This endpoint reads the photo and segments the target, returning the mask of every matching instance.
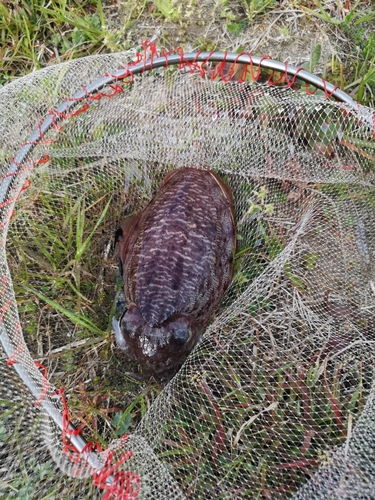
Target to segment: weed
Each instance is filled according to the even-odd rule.
[[[358,0],[341,19],[332,15],[324,8],[321,1],[317,0],[318,11],[302,6],[300,8],[309,15],[316,17],[329,24],[334,25],[345,33],[353,43],[354,48],[354,52],[350,54],[345,64],[341,63],[337,65],[333,59],[330,65],[330,72],[334,77],[337,72],[339,75],[337,82],[343,89],[350,92],[360,103],[374,105],[375,79],[375,73],[374,69],[375,57],[375,37],[373,33],[369,31],[364,27],[375,20],[375,12],[371,9],[366,7],[365,9],[360,8],[362,1]],[[331,83],[336,83],[335,77]]]
[[[37,297],[78,326],[88,333],[93,331],[102,336],[110,324],[108,319],[91,306],[94,297],[99,300],[97,276],[89,266],[100,266],[99,256],[95,259],[92,251],[93,239],[107,214],[112,199],[108,196],[102,196],[94,204],[88,205],[82,197],[73,202],[65,194],[58,204],[49,192],[41,192],[36,195],[34,210],[38,212],[38,217],[31,219],[31,225],[24,229],[25,239],[11,239],[11,246],[15,245],[14,254],[18,256],[14,275],[17,293],[20,299],[20,310],[27,315],[32,315],[36,312],[28,303],[23,308],[23,297],[31,294]],[[20,209],[19,217],[26,216]],[[27,266],[26,262],[32,262],[33,266]],[[97,326],[97,321],[101,326]]]
[[[307,63],[302,64],[301,67],[302,67],[311,73],[313,73],[320,60],[321,56],[321,45],[317,44],[312,53],[310,59],[311,60]]]
[[[180,6],[177,5],[175,0],[153,0],[158,12],[153,15],[158,15],[163,17],[169,21],[177,21],[181,19],[181,13]]]
[[[0,3],[0,31],[2,39],[2,46],[0,50],[0,85],[17,76],[21,76],[56,60],[65,60],[84,56],[101,50],[105,47],[111,50],[117,50],[121,49],[120,41],[122,30],[112,31],[106,27],[101,0],[78,2],[60,2],[54,1],[47,3],[41,0],[35,1],[13,2]]]
[[[13,493],[12,498],[16,492],[16,498],[19,500],[28,500],[34,497],[42,498],[39,496],[40,484],[49,480],[53,479],[55,472],[55,468],[53,462],[38,463],[36,455],[31,455],[23,465],[22,472],[18,474],[14,472],[10,473],[6,483],[0,485],[0,492],[12,491]],[[52,498],[56,492],[57,487],[48,494],[49,495],[42,497],[46,500],[48,498]],[[33,471],[32,475],[28,472]]]
[[[244,9],[249,22],[252,22],[256,16],[266,13],[269,10],[275,7],[277,4],[276,0],[242,0],[242,5]]]
[[[246,18],[236,22],[227,24],[227,29],[230,34],[233,35],[237,36],[241,34],[248,26],[249,20]]]
[[[319,13],[309,8],[301,6],[301,9],[313,16],[317,17],[322,20],[330,24],[338,26],[342,28],[348,28],[352,24],[355,26],[371,21],[375,19],[375,12],[370,10],[363,11],[358,8],[361,3],[361,0],[357,0],[355,4],[351,6],[349,12],[344,15],[343,19],[331,16],[324,8],[320,0],[316,0],[317,5],[319,9]]]
[[[173,408],[173,425],[166,427],[161,454],[165,461],[171,462],[181,477],[185,478],[184,488],[189,492],[189,480],[196,476],[195,467],[199,464],[200,482],[194,486],[204,485],[206,497],[209,487],[215,488],[216,495],[228,496],[228,491],[236,492],[236,498],[247,498],[247,492],[251,491],[251,496],[276,488],[290,494],[305,482],[305,473],[310,474],[324,461],[328,445],[344,443],[352,417],[356,417],[362,410],[365,396],[371,388],[372,368],[364,369],[360,363],[349,363],[346,367],[332,362],[302,362],[296,359],[284,361],[278,357],[271,358],[263,341],[249,335],[248,339],[232,346],[229,352],[217,352],[206,358],[204,373],[201,368],[204,359],[197,357],[197,373],[191,380],[191,389],[186,402],[181,394],[179,404]],[[199,415],[193,428],[188,424],[189,418],[185,410],[193,404],[199,406]],[[268,363],[258,363],[264,355]],[[245,328],[249,331],[252,325],[250,320]],[[190,364],[190,372],[194,374],[194,365]],[[250,363],[252,367],[251,374],[246,369]],[[203,492],[195,490],[195,496],[200,496]],[[262,316],[261,307],[257,313]],[[200,356],[205,356],[202,348]],[[352,384],[349,391],[349,378]]]

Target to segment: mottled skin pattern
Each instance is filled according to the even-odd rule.
[[[173,372],[181,365],[196,343],[231,280],[233,271],[233,255],[235,244],[235,231],[231,190],[212,171],[189,168],[173,170],[166,176],[154,198],[142,212],[126,221],[117,251],[123,274],[125,299],[127,308],[116,331],[117,344],[126,351],[129,357],[139,362],[146,374],[154,373],[160,375]]]

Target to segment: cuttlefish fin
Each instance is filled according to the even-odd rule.
[[[118,262],[120,275],[123,276],[123,262],[124,258],[128,251],[129,243],[132,235],[137,227],[141,213],[136,214],[131,216],[126,219],[121,223],[119,228],[115,231],[115,256]]]

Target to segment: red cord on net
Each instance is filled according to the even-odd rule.
[[[25,181],[20,188],[17,194],[0,203],[0,209],[12,204],[12,203],[17,201],[23,191],[24,191],[30,187],[31,183],[30,179],[26,179]],[[13,216],[14,210],[7,210],[9,211],[4,214],[7,215],[11,212],[10,220]],[[6,226],[8,224],[5,222],[1,223]],[[15,175],[18,172],[14,172]]]
[[[117,83],[111,84],[108,86],[114,91],[110,93],[106,93],[98,91],[97,93],[93,94],[87,91],[87,88],[83,85],[82,89],[85,93],[85,97],[73,98],[73,97],[64,99],[64,102],[80,102],[89,100],[90,101],[98,101],[104,98],[111,98],[120,93],[123,93],[124,91],[123,87]],[[70,113],[65,116],[68,118],[75,115],[73,111],[72,114]],[[81,112],[86,111],[88,108],[83,109]]]
[[[236,65],[241,65],[242,67],[240,76],[236,80],[240,83],[245,82],[248,73],[249,63],[237,63],[240,56],[244,54],[242,53],[235,58],[234,62],[230,64],[229,71],[226,72],[226,57],[225,55],[224,60],[218,63],[215,68],[213,72],[212,79],[214,79],[218,73],[222,81],[227,82],[233,80],[236,70]],[[251,54],[246,54],[249,58],[252,62]],[[252,75],[252,79],[255,80],[253,73]],[[256,79],[260,78],[257,74]],[[219,69],[217,71],[216,67]]]
[[[159,58],[159,54],[157,50],[156,45],[148,40],[146,40],[141,44],[143,48],[143,56],[144,64],[143,73],[146,69],[147,55],[147,48],[150,52],[150,58],[149,56],[150,64],[150,72],[153,68],[153,63],[155,56]]]
[[[53,126],[55,130],[60,131],[62,128],[62,126],[57,124],[57,118],[64,120],[80,114],[83,113],[89,109],[89,104],[86,102],[82,107],[74,111],[69,112],[67,113],[63,112],[59,112],[57,109],[53,108],[49,110],[47,114],[52,116],[52,126]],[[68,98],[67,101],[71,100],[75,100],[72,98]]]
[[[132,456],[133,452],[130,450],[121,454],[118,460],[113,464],[114,456],[113,451],[107,451],[106,461],[104,467],[97,473],[93,473],[93,484],[102,489],[107,490],[102,500],[133,500],[137,498],[140,492],[141,482],[140,476],[135,473],[127,471],[122,471],[116,470],[121,466]],[[112,475],[112,484],[107,484],[107,481]],[[127,434],[122,437],[127,440]]]
[[[13,172],[8,173],[3,175],[0,182],[9,177],[20,175],[31,172],[38,165],[43,164],[49,161],[50,159],[49,155],[46,155],[38,160],[34,160],[28,163],[24,164],[16,162],[14,158],[9,159],[13,163],[19,168]],[[30,179],[26,179],[24,183],[19,190],[18,194],[14,197],[10,198],[4,202],[0,203],[0,209],[10,204],[18,199],[22,191],[26,190],[30,187],[31,183]]]
[[[14,364],[18,362],[19,358],[23,353],[25,349],[25,347],[24,343],[20,343],[22,344],[18,344],[15,350],[12,354],[7,360],[6,364],[10,367]]]
[[[5,212],[4,213],[4,221],[0,223],[0,228],[5,231],[7,227],[9,222],[13,217],[15,212],[14,209],[11,209]],[[31,180],[27,179],[26,180],[23,186],[22,186],[18,195],[9,199],[7,204],[0,204],[0,209],[7,205],[8,204],[12,203],[12,201],[16,202],[17,201],[19,197],[21,192],[27,189],[28,189],[31,184]]]
[[[225,82],[230,80],[231,76],[229,76],[229,79],[225,74],[225,70],[227,54],[225,51],[224,56],[222,61],[216,63],[211,71],[209,71],[211,80],[214,80],[219,76],[221,80]],[[209,58],[207,58],[202,65],[202,66],[205,70],[206,65],[209,60]],[[212,52],[211,52],[209,57],[211,56]]]
[[[38,160],[31,161],[23,170],[23,165],[17,162],[12,158],[9,160],[20,168],[16,171],[5,174],[1,179],[1,183],[5,178],[13,176],[20,175],[24,173],[28,173],[35,168],[37,165],[45,163],[50,159],[49,155],[46,155]],[[27,190],[30,187],[31,183],[30,179],[26,179],[16,195],[7,199],[5,202],[0,203],[0,210],[6,206],[10,205],[14,202],[15,203],[18,199],[23,191]],[[5,231],[9,222],[14,215],[14,209],[11,209],[6,212],[3,215],[4,220],[0,224],[0,228]],[[1,241],[1,247],[6,242]]]
[[[105,464],[101,470],[92,474],[93,484],[101,489],[107,490],[102,500],[132,500],[136,499],[140,491],[141,479],[139,475],[131,472],[116,470],[127,461],[132,456],[133,452],[129,450],[120,455],[119,459],[113,464],[114,458],[113,452],[107,450],[107,456]],[[64,388],[61,388],[53,393],[59,395],[63,404],[62,421],[62,433],[63,453],[77,466],[85,467],[87,464],[87,453],[94,451],[103,452],[99,443],[87,443],[81,454],[70,442],[68,436],[81,434],[83,427],[81,426],[76,429],[70,428],[70,419]],[[107,480],[111,475],[113,479],[112,484],[107,484]],[[127,435],[122,438],[126,441]]]
[[[116,76],[112,74],[106,73],[102,76],[112,78],[116,80],[122,80],[123,85],[124,84],[132,84],[134,81],[134,75],[131,70],[130,68],[134,67],[142,61],[144,61],[144,67],[145,69],[146,59],[146,50],[144,46],[144,53],[142,54],[137,51],[136,52],[134,60],[126,66],[127,70],[122,76]],[[129,76],[130,80],[126,80]],[[156,45],[155,47],[154,45],[155,49],[156,51]],[[142,72],[143,74],[144,70],[144,68]],[[143,43],[147,43],[147,41]],[[125,67],[122,68],[125,69]]]
[[[52,139],[47,139],[44,135],[41,129],[41,123],[38,124],[37,129],[38,127],[39,136],[41,140],[39,141],[28,141],[22,144],[21,148],[22,147],[26,145],[36,145],[40,144],[45,145],[49,145],[53,144],[54,140]]]
[[[248,73],[253,81],[258,81],[261,74],[261,64],[263,60],[272,58],[268,55],[261,57],[259,65],[256,65],[256,71],[255,73],[253,59],[251,53],[242,52],[237,55],[234,61],[230,64],[229,73],[226,69],[227,61],[226,59],[228,54],[224,53],[224,57],[222,61],[215,63],[213,70],[210,71],[211,79],[214,80],[219,77],[221,81],[227,82],[232,80],[234,76],[236,69],[236,65],[241,64],[243,67],[240,75],[238,79],[238,82],[242,83],[246,81]],[[249,58],[249,63],[238,63],[239,58],[244,55]],[[205,60],[202,66],[204,67],[209,61],[212,53],[210,53],[209,57]]]
[[[324,79],[322,79],[324,90],[325,95],[327,98],[331,98],[334,93],[340,87],[336,86],[335,86],[332,92],[328,92],[327,87],[327,81]],[[306,87],[306,93],[311,94],[315,94],[315,92],[319,89],[315,89],[314,91],[309,91],[308,87],[308,83],[307,82],[305,83]]]
[[[286,61],[284,64],[285,70],[284,68],[284,73],[280,73],[280,77],[273,81],[273,77],[276,71],[274,69],[268,79],[268,85],[276,85],[280,83],[284,79],[287,86],[290,88],[294,86],[298,77],[298,74],[302,71],[304,71],[304,68],[298,68],[295,74],[290,78],[288,71],[288,64]],[[325,95],[327,99],[332,97],[334,93],[340,87],[335,86],[331,93],[327,89],[327,81],[322,78],[323,86]],[[310,90],[308,82],[305,82],[306,94],[313,95],[317,92],[318,88],[313,89],[315,90]]]
[[[276,72],[277,71],[273,70],[272,70],[271,74],[268,79],[267,83],[271,86],[276,85],[282,82],[283,78],[285,81],[286,85],[290,88],[294,85],[298,76],[298,72],[303,71],[303,68],[298,68],[294,76],[293,74],[292,80],[289,79],[288,68],[288,64],[286,61],[284,64],[284,72],[280,72],[280,75],[275,81],[273,77]]]
[[[174,54],[180,54],[183,49],[181,48],[183,47],[179,47],[175,48],[171,49],[173,50],[166,51],[164,48],[161,53],[164,58],[165,58],[165,62],[164,67],[167,68],[168,68],[169,65],[168,60],[168,56]],[[181,63],[181,56],[180,58],[180,65]]]
[[[34,361],[35,366],[42,369],[43,371],[43,376],[42,374],[43,380],[42,390],[41,394],[38,399],[35,403],[36,406],[39,406],[42,401],[47,393],[48,391],[49,384],[48,377],[48,371],[46,367],[38,361]]]

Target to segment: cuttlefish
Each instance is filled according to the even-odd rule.
[[[182,364],[199,339],[231,280],[233,272],[233,258],[236,240],[233,207],[232,190],[213,171],[194,168],[182,168],[168,172],[155,196],[143,211],[126,220],[121,230],[116,252],[123,280],[126,309],[118,322],[114,321],[115,334],[117,345],[142,366],[144,376],[154,375],[161,376],[173,374]]]

